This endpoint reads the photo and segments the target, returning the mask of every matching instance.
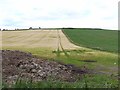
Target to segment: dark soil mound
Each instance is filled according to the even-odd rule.
[[[2,67],[3,71],[2,74],[3,82],[9,83],[13,83],[19,78],[26,80],[26,79],[28,80],[32,78],[33,81],[37,81],[46,80],[50,78],[50,76],[53,80],[57,80],[60,79],[58,80],[69,81],[73,81],[77,80],[77,77],[83,75],[84,73],[88,73],[88,71],[85,67],[81,69],[69,64],[70,65],[66,65],[53,61],[49,61],[46,59],[38,58],[34,56],[30,53],[26,53],[21,51],[15,50],[14,51],[10,50],[2,50]]]

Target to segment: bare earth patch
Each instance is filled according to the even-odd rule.
[[[38,58],[35,56],[34,56],[30,53],[26,53],[21,51],[15,50],[14,51],[10,50],[2,50],[2,56],[3,60],[2,65],[3,63],[2,70],[3,70],[2,74],[3,78],[2,76],[3,82],[5,82],[11,84],[11,83],[15,83],[15,81],[19,78],[26,80],[28,80],[32,78],[33,81],[37,81],[46,80],[50,78],[50,77],[54,80],[61,80],[71,82],[73,82],[79,79],[77,78],[80,77],[84,74],[87,73],[89,73],[89,71],[86,67],[82,67],[80,68],[76,67],[73,65],[67,65],[53,61],[49,61],[46,59]]]

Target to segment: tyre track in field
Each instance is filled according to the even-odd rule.
[[[61,40],[61,36],[60,35],[59,30],[57,30],[58,42],[57,54],[58,58],[60,55],[60,47],[62,50],[61,51],[63,51],[63,52],[67,58],[68,57],[69,57],[68,53],[64,50]]]

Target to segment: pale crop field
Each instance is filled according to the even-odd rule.
[[[50,48],[54,50],[56,50],[59,46],[60,48],[59,43],[60,41],[64,49],[76,49],[81,48],[71,43],[66,37],[61,30],[30,30],[28,31],[6,31],[1,34],[3,34],[2,37],[2,42],[3,40],[2,45],[5,47],[11,47],[9,46],[14,47],[12,46],[20,47],[35,48]],[[61,40],[59,40],[58,33],[60,36]]]

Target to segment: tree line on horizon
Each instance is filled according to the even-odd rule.
[[[74,29],[87,30],[103,30],[105,29],[97,28],[78,28],[68,27],[65,27],[61,28],[43,28],[45,29]],[[36,30],[43,29],[40,27],[36,28],[30,27],[27,29],[22,29],[16,28],[11,30],[17,30],[15,31],[20,30]],[[1,29],[0,27],[0,31],[7,31],[11,29]]]

